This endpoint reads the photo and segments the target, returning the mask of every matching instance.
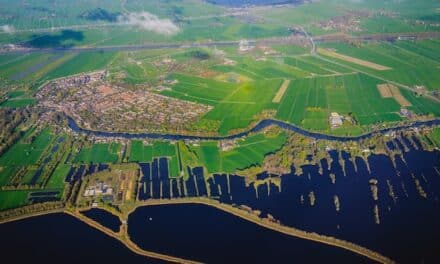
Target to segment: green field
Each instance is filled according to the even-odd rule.
[[[392,68],[391,70],[383,71],[379,71],[337,59],[331,59],[338,63],[346,65],[353,69],[369,73],[399,83],[410,86],[423,85],[430,90],[435,90],[440,89],[440,62],[437,54],[431,49],[440,49],[440,43],[431,41],[417,43],[401,41],[396,44],[384,43],[370,44],[366,44],[359,48],[346,44],[326,44],[324,47],[335,49],[338,53],[369,61],[374,63]],[[431,50],[424,47],[430,46]]]
[[[400,110],[400,106],[393,98],[381,98],[376,86],[380,81],[362,74],[350,74],[346,75],[327,77],[320,77],[296,80],[291,83],[278,108],[277,113],[277,118],[290,122],[310,130],[330,132],[328,120],[330,112],[336,112],[342,115],[353,115],[361,126],[366,125],[383,122],[390,122],[402,120],[398,114]]]
[[[63,189],[65,184],[65,179],[70,170],[71,166],[68,164],[62,164],[60,163],[56,168],[50,177],[45,187],[49,189]]]
[[[13,166],[5,166],[3,165],[0,169],[0,186],[3,186],[8,184],[10,180],[11,177],[17,172],[18,168],[19,167]]]
[[[37,171],[37,168],[34,168],[30,167],[32,168],[28,168],[26,172],[20,182],[21,183],[26,185],[30,185],[32,180],[32,179]]]
[[[280,149],[285,144],[286,136],[283,132],[275,136],[266,136],[263,134],[258,134],[254,136],[250,136],[244,139],[238,141],[237,145],[234,149],[226,151],[221,151],[218,146],[217,142],[204,142],[199,145],[201,146],[190,146],[190,148],[196,155],[199,160],[207,169],[209,173],[215,173],[220,172],[233,173],[239,170],[248,168],[254,166],[258,166],[262,164],[264,157],[268,154]]]
[[[129,161],[132,162],[152,162],[153,158],[167,157],[169,162],[169,169],[171,177],[176,177],[180,174],[180,170],[179,161],[177,150],[177,145],[168,142],[162,141],[156,141],[151,145],[144,145],[141,141],[137,140],[133,140],[130,147],[131,148],[130,152]]]
[[[31,98],[13,98],[15,99],[10,99],[0,104],[0,107],[16,108],[20,108],[36,104],[36,100]]]
[[[28,203],[27,198],[29,191],[25,190],[26,191],[0,191],[0,210],[3,210],[10,209],[26,205]]]
[[[11,179],[21,167],[32,166],[28,168],[21,181],[23,184],[29,184],[37,169],[35,166],[40,159],[43,153],[53,141],[54,137],[49,129],[45,129],[37,134],[32,130],[28,131],[16,144],[9,148],[7,152],[0,156],[0,186],[7,185]]]
[[[238,141],[237,146],[232,150],[223,152],[219,148],[217,142],[204,142],[197,146],[186,146],[180,142],[176,145],[165,142],[157,141],[152,145],[143,145],[141,141],[132,141],[130,159],[131,162],[151,162],[153,158],[168,157],[171,177],[175,177],[180,175],[179,162],[178,154],[180,154],[183,170],[187,166],[203,166],[207,168],[209,173],[222,172],[232,173],[239,169],[244,169],[256,165],[261,165],[265,155],[273,152],[281,148],[287,138],[283,132],[275,136],[267,136],[260,134],[243,139]],[[178,153],[177,148],[179,144],[180,150]],[[144,150],[147,150],[148,154],[146,156]]]
[[[281,78],[276,80],[264,80],[245,82],[241,84],[235,84],[205,79],[184,75],[175,75],[171,76],[180,82],[173,87],[171,91],[165,91],[161,94],[187,100],[211,105],[215,107],[202,118],[206,120],[219,121],[220,123],[219,134],[227,134],[231,129],[243,128],[249,125],[254,119],[255,115],[266,109],[273,108],[271,101],[276,92],[279,88],[283,80]]]
[[[25,137],[15,144],[4,154],[0,158],[0,166],[22,166],[33,165],[40,159],[41,155],[44,151],[50,144],[54,137],[51,133],[50,129],[43,129],[40,134],[35,135],[31,132],[24,136]]]
[[[432,138],[437,147],[440,147],[440,128],[436,128],[432,130],[431,136]]]
[[[117,163],[119,155],[118,153],[120,148],[120,144],[116,143],[109,144],[101,143],[97,143],[99,144],[94,144],[90,147],[83,148],[76,157],[76,162],[83,163]]]
[[[115,54],[114,52],[82,52],[84,53],[75,54],[63,63],[51,71],[47,72],[43,77],[45,79],[53,79],[63,77],[80,73],[104,69],[110,61],[114,58]]]
[[[142,141],[136,140],[131,141],[129,161],[132,162],[152,162],[153,148],[151,145],[143,145]]]

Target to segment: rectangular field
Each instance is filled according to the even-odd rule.
[[[65,179],[71,168],[72,167],[68,164],[62,164],[60,163],[56,168],[50,177],[45,187],[47,188],[56,189],[60,188],[63,189],[65,184]]]
[[[374,70],[383,71],[391,70],[391,68],[368,61],[364,60],[363,60],[353,57],[337,53],[326,49],[318,48],[318,52],[326,56],[338,59],[344,60],[344,61],[360,65]]]
[[[10,209],[26,205],[28,202],[27,197],[29,192],[28,190],[25,190],[21,191],[0,191],[0,211],[3,210]]]
[[[390,90],[394,99],[402,106],[404,107],[408,107],[412,105],[411,104],[401,93],[400,90],[397,86],[393,85],[389,85]]]
[[[0,166],[5,166],[7,167],[32,165],[37,162],[44,151],[50,144],[54,137],[51,133],[49,129],[45,129],[38,134],[37,135],[33,135],[34,131],[29,131],[19,142],[15,144],[5,153],[0,157]],[[29,139],[33,137],[31,136],[35,136],[35,138]]]
[[[261,165],[266,155],[280,149],[284,144],[286,140],[286,133],[281,133],[274,136],[267,136],[260,134],[254,136],[250,136],[245,139],[240,140],[236,142],[236,146],[232,149],[227,151],[221,151],[216,142],[205,142],[198,146],[191,146],[192,151],[195,153],[201,164],[206,167],[209,173],[215,173],[219,172],[233,173],[237,170],[249,168],[249,167]]]
[[[392,93],[388,84],[381,84],[377,85],[377,88],[379,92],[380,93],[382,98],[389,98],[393,97]]]
[[[371,60],[378,64],[387,66],[393,69],[386,71],[379,71],[336,58],[326,57],[335,62],[339,65],[346,65],[353,70],[357,70],[376,75],[384,79],[409,86],[413,86],[420,85],[424,86],[429,90],[436,90],[440,89],[440,60],[436,50],[440,49],[440,42],[431,40],[413,42],[405,41],[399,41],[395,43],[387,43],[381,42],[377,43],[365,44],[358,48],[348,44],[338,43],[329,43],[323,44],[323,47],[335,50],[339,54],[358,58],[362,60]]]
[[[272,101],[274,103],[279,103],[284,95],[290,83],[290,80],[285,80],[283,83],[275,96]]]
[[[117,162],[119,156],[118,152],[119,152],[120,145],[116,143],[108,144],[98,143],[86,148],[81,149],[79,153],[76,158],[76,162],[83,163],[113,163]]]
[[[390,84],[381,84],[377,85],[377,88],[383,98],[394,98],[400,105],[404,107],[408,107],[412,105],[401,93],[399,89],[399,88],[394,85]]]
[[[133,140],[130,147],[130,151],[129,162],[151,162],[155,158],[167,157],[169,162],[169,171],[171,177],[177,177],[180,171],[179,167],[179,161],[177,149],[177,145],[171,144],[168,142],[160,141],[156,141],[151,145],[145,145],[139,140]]]
[[[352,115],[358,123],[351,126],[355,131],[359,132],[358,126],[369,125],[379,122],[388,121],[397,121],[401,119],[398,113],[400,110],[400,105],[392,98],[382,98],[377,88],[380,81],[362,74],[346,74],[348,75],[322,77],[294,80],[290,85],[281,101],[277,111],[276,117],[298,125],[307,129],[326,132],[331,132],[328,123],[328,117],[331,112],[336,112],[342,115]]]

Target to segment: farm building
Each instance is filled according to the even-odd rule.
[[[336,112],[332,112],[330,116],[329,121],[331,128],[335,128],[340,127],[343,123],[342,116],[341,116],[337,113]]]
[[[244,52],[246,52],[252,50],[254,47],[250,45],[249,41],[247,40],[240,40],[239,45],[239,51]]]

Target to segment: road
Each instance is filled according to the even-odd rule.
[[[164,49],[186,48],[224,46],[238,46],[240,40],[230,40],[228,41],[211,41],[189,42],[148,43],[136,45],[91,46],[82,46],[50,48],[38,48],[8,49],[0,50],[0,54],[9,53],[19,53],[17,54],[40,52],[81,52],[104,51],[132,51],[141,50]],[[352,40],[385,40],[395,40],[400,38],[411,38],[424,39],[429,38],[440,39],[440,32],[398,33],[354,36],[342,35],[334,35],[336,34],[314,37],[310,36],[307,31],[301,28],[305,37],[297,36],[278,37],[257,39],[250,39],[248,40],[251,45],[263,44],[267,45],[274,44],[299,45],[302,43],[309,41],[312,45],[311,54],[316,56],[316,42],[338,42]],[[83,27],[91,27],[87,25]],[[104,24],[100,26],[105,26]]]

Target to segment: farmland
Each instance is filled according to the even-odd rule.
[[[35,135],[31,130],[21,141],[20,141],[12,146],[7,152],[0,157],[0,166],[24,166],[34,164],[39,160],[42,154],[49,145],[53,137],[49,129],[46,129]]]
[[[41,85],[55,79],[63,81],[64,77],[101,70],[105,70],[105,78],[99,85],[114,87],[122,91],[133,91],[139,97],[153,93],[174,98],[157,102],[150,122],[156,126],[140,123],[140,118],[130,106],[126,110],[133,122],[138,122],[140,127],[163,132],[205,135],[228,135],[245,130],[260,120],[267,118],[282,120],[308,130],[329,134],[354,136],[370,131],[379,126],[388,126],[408,120],[399,113],[402,108],[408,109],[418,118],[432,118],[440,116],[439,103],[422,95],[433,95],[440,87],[439,40],[400,40],[393,42],[370,41],[349,43],[317,43],[317,54],[311,53],[309,45],[275,44],[257,43],[243,49],[237,44],[203,47],[184,46],[198,40],[202,42],[270,38],[278,40],[295,32],[295,26],[301,26],[313,36],[339,33],[337,27],[325,28],[330,22],[352,16],[359,21],[343,30],[344,34],[361,35],[367,33],[433,31],[429,15],[426,19],[421,15],[431,12],[436,1],[427,1],[415,8],[413,4],[403,3],[395,10],[384,9],[378,1],[361,2],[339,1],[314,2],[298,6],[247,8],[245,14],[231,10],[226,7],[194,0],[172,1],[155,4],[148,2],[111,0],[99,5],[95,3],[70,3],[64,7],[51,5],[46,0],[37,4],[51,8],[18,8],[21,4],[4,1],[14,15],[9,21],[0,16],[0,22],[14,29],[10,32],[0,32],[0,43],[20,44],[28,48],[97,48],[86,50],[0,54],[0,79],[2,83],[0,109],[13,109],[41,107],[41,100],[35,99]],[[160,141],[144,142],[134,139],[127,146],[114,142],[103,143],[91,141],[77,146],[69,159],[58,163],[51,177],[45,178],[49,187],[58,188],[70,165],[128,162],[150,162],[157,157],[168,157],[172,176],[178,176],[186,165],[206,165],[209,172],[232,171],[245,168],[261,162],[261,155],[245,154],[252,156],[249,161],[236,152],[220,151],[217,142],[204,142],[198,147]],[[7,186],[10,177],[26,166],[20,173],[20,183],[30,183],[40,168],[42,155],[53,139],[43,131],[40,135],[26,135],[0,157],[0,183]],[[119,23],[118,16],[140,10],[149,11],[160,19],[176,22],[177,28],[173,34],[168,34]],[[172,126],[178,122],[165,109],[176,109],[168,106],[179,100],[199,103],[207,106],[207,110],[188,124]],[[171,44],[181,43],[181,47],[133,50],[117,49],[110,51],[99,48],[115,45],[142,45],[156,42]],[[97,101],[111,103],[114,98],[95,99],[82,89],[87,96],[81,99],[75,109],[87,98],[91,100],[87,105],[97,105]],[[340,127],[332,128],[328,118],[333,113],[341,115],[344,121]],[[101,109],[113,118],[125,119],[113,111],[120,110],[118,104],[112,104],[114,110],[107,106]],[[276,143],[266,149],[275,149],[282,140],[269,139]],[[113,122],[107,122],[108,129],[114,130]],[[163,123],[153,119],[162,114]],[[362,8],[361,15],[350,9]],[[63,94],[53,93],[54,98],[62,98]],[[35,137],[34,141],[25,139],[29,136]],[[128,99],[122,95],[118,102]],[[30,1],[29,6],[35,5],[37,1]],[[415,87],[421,87],[419,92],[414,92]],[[59,108],[69,107],[67,102]],[[89,116],[84,108],[82,114]],[[264,149],[256,152],[266,153]]]
[[[209,173],[224,172],[229,173],[233,173],[238,170],[242,170],[254,166],[261,165],[265,156],[280,149],[285,142],[287,136],[283,133],[267,136],[260,134],[246,138],[237,142],[237,145],[233,149],[224,151],[220,150],[216,142],[205,142],[198,146],[189,146],[196,155],[199,160],[207,169]]]
[[[225,135],[247,127],[268,113],[276,112],[274,117],[300,126],[306,129],[340,135],[349,134],[353,135],[368,131],[371,125],[386,122],[395,122],[403,119],[397,114],[400,110],[399,106],[407,107],[418,114],[438,116],[437,103],[405,91],[400,91],[400,97],[390,98],[381,98],[376,88],[387,80],[412,87],[417,85],[426,87],[427,90],[435,91],[440,83],[437,79],[439,62],[436,51],[439,41],[427,40],[418,42],[400,41],[396,43],[366,43],[359,48],[346,44],[322,44],[323,48],[330,51],[317,56],[307,55],[307,50],[295,49],[288,49],[282,46],[274,47],[274,55],[261,55],[261,47],[244,54],[237,53],[235,49],[225,48],[222,55],[216,55],[217,51],[209,49],[187,51],[180,49],[174,49],[169,52],[158,50],[131,52],[79,53],[72,56],[67,54],[57,60],[63,59],[62,63],[38,70],[42,74],[31,74],[25,77],[28,81],[40,81],[97,69],[109,69],[110,79],[118,83],[127,83],[132,87],[139,85],[157,86],[162,84],[162,77],[174,84],[158,92],[162,95],[212,106],[212,110],[202,116],[200,120],[188,127],[199,133],[215,133]],[[13,75],[13,68],[31,67],[48,59],[47,55],[33,54],[28,56],[8,57],[3,67],[11,71],[6,77]],[[329,130],[328,117],[331,112],[354,116],[356,124],[345,124],[344,129]],[[37,103],[32,97],[25,94],[10,99],[0,104],[1,107],[25,107]],[[274,98],[285,80],[290,80],[289,86],[278,103]],[[207,58],[195,61],[193,56],[198,52],[207,53]],[[231,64],[224,63],[228,60],[235,61]],[[166,75],[160,75],[164,70]]]
[[[144,145],[141,141],[133,140],[130,146],[131,150],[130,151],[129,162],[138,162],[145,163],[152,162],[153,158],[167,157],[169,160],[169,169],[171,177],[175,177],[179,175],[179,159],[177,151],[177,146],[173,144],[167,142],[157,141],[150,145]]]
[[[118,154],[120,147],[117,143],[112,144],[108,144],[98,143],[99,144],[94,144],[90,147],[86,147],[81,149],[76,158],[76,161],[82,163],[115,163],[118,159]]]
[[[437,128],[433,130],[432,135],[431,135],[433,140],[434,140],[436,145],[439,147],[440,147],[440,128]]]
[[[27,204],[27,198],[29,191],[0,191],[0,210],[3,210],[17,207],[22,206]]]
[[[373,84],[392,83],[398,87],[422,87],[429,92],[438,90],[440,86],[439,72],[438,39],[416,41],[401,40],[394,42],[332,43],[318,43],[318,55],[310,54],[309,47],[284,44],[265,45],[257,44],[242,52],[239,47],[229,46],[196,48],[192,47],[126,51],[122,49],[115,51],[96,50],[54,53],[34,52],[27,55],[2,55],[0,77],[11,82],[11,86],[18,85],[35,89],[48,80],[96,70],[109,70],[108,81],[131,89],[148,89],[166,96],[213,106],[211,110],[187,126],[162,128],[178,132],[226,135],[246,128],[264,117],[274,117],[301,126],[306,129],[340,135],[339,130],[330,130],[327,119],[332,111],[347,115],[353,115],[356,124],[345,124],[344,131],[354,134],[370,130],[372,125],[387,122],[401,121],[398,106],[407,107],[419,114],[437,116],[436,103],[419,96],[406,92],[397,93],[393,98],[380,98],[372,88]],[[242,39],[277,38],[290,35],[285,23],[303,27],[313,35],[335,33],[336,29],[326,29],[321,26],[329,21],[346,16],[359,16],[340,6],[364,9],[359,19],[360,31],[343,32],[356,35],[379,31],[374,22],[388,25],[384,32],[419,31],[420,26],[414,24],[421,14],[432,9],[435,3],[430,1],[420,5],[421,9],[414,10],[413,5],[406,3],[399,6],[397,15],[391,10],[382,10],[378,2],[356,3],[345,1],[315,2],[295,7],[248,8],[248,15],[238,14],[231,15],[231,10],[222,6],[191,0],[154,5],[149,3],[126,2],[122,5],[117,1],[109,1],[98,9],[95,2],[89,6],[80,3],[67,12],[62,7],[52,7],[55,14],[64,14],[63,20],[57,16],[43,22],[36,22],[48,10],[40,9],[21,11],[11,23],[19,32],[1,35],[6,42],[13,39],[34,47],[95,47],[128,44],[140,45],[153,42],[172,43],[190,43],[194,41],[238,40]],[[164,19],[172,17],[181,22],[176,32],[168,35],[153,30],[146,34],[138,34],[140,29],[134,29],[118,23],[116,18],[125,12],[133,12],[137,10],[145,10]],[[32,97],[31,92],[23,96],[6,100],[0,103],[0,107],[10,108],[27,107],[39,104]],[[26,31],[35,27],[46,29],[50,26],[67,26],[72,23],[81,27],[31,35]],[[377,103],[369,101],[359,108],[353,101],[362,102],[366,94],[368,99],[378,99]],[[289,87],[297,86],[297,89],[279,89],[285,80],[291,80]],[[88,17],[101,12],[108,16]],[[334,86],[336,89],[322,89],[323,86]],[[23,16],[31,17],[31,23],[28,19],[23,23]],[[315,96],[322,98],[308,99],[302,97]],[[319,93],[325,90],[325,96]]]
[[[59,164],[54,171],[46,185],[46,188],[54,189],[58,188],[63,189],[65,184],[65,179],[70,169],[70,165],[68,164]]]
[[[364,60],[373,60],[374,62],[393,69],[382,71],[378,71],[338,59],[334,59],[342,64],[347,65],[351,68],[373,74],[392,81],[411,86],[422,85],[431,90],[436,90],[440,88],[439,62],[437,56],[429,50],[435,47],[440,47],[440,43],[431,41],[422,42],[414,48],[414,43],[402,41],[396,44],[384,43],[372,44],[368,44],[358,48],[344,44],[326,44],[325,47],[331,48],[342,54],[355,57]],[[424,48],[426,46],[431,48]]]
[[[220,257],[212,250],[199,259],[183,248],[176,250],[157,244],[145,243],[132,233],[132,220],[140,206],[188,203],[207,204],[272,230],[296,237],[284,248],[304,250],[296,245],[302,239],[325,251],[326,260],[317,251],[315,262],[363,262],[398,263],[439,262],[431,260],[434,240],[438,240],[440,169],[440,46],[439,1],[353,0],[112,0],[100,1],[32,0],[20,1],[0,0],[0,223],[48,213],[64,212],[120,241],[135,253],[134,257],[180,263],[211,262],[207,257],[222,262],[265,262],[251,251],[249,257],[225,251]],[[86,217],[90,207],[105,211],[117,220],[116,228],[106,228],[105,217]],[[188,245],[193,245],[190,223],[176,213],[172,221],[183,226]],[[141,228],[163,223],[158,214],[143,215]],[[165,232],[148,233],[148,242]],[[226,231],[212,223],[213,231]],[[265,257],[272,258],[270,246]],[[280,255],[279,262],[290,261]],[[404,241],[414,241],[410,248]],[[401,229],[407,231],[403,241]]]
[[[337,112],[344,115],[352,114],[358,122],[357,126],[370,125],[376,123],[397,121],[401,119],[398,114],[400,107],[396,101],[390,98],[382,98],[376,88],[377,80],[361,74],[342,75],[344,76],[322,77],[293,81],[290,85],[277,110],[277,117],[311,130],[325,131],[329,131],[328,118],[330,112]]]

